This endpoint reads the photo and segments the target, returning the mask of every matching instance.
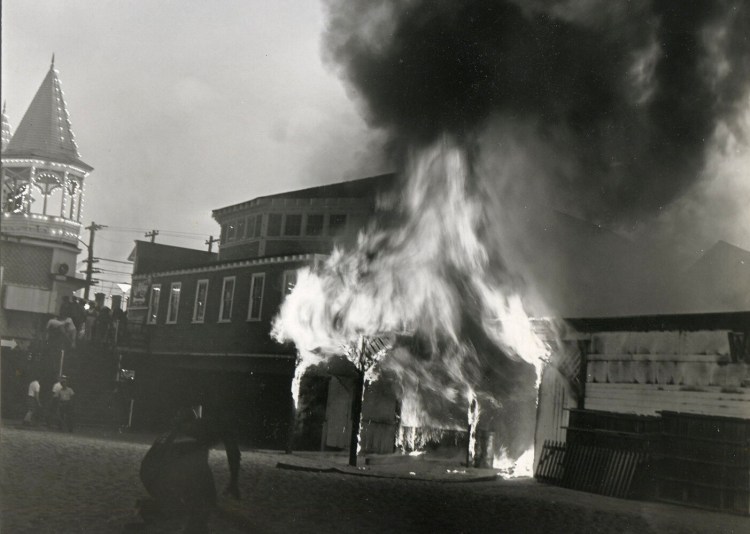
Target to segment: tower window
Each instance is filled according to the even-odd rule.
[[[309,236],[319,236],[323,234],[324,216],[321,214],[311,214],[307,216],[305,230],[305,234]]]
[[[278,213],[272,213],[268,215],[268,222],[266,235],[272,237],[277,237],[281,235],[282,215]]]
[[[288,214],[285,219],[284,234],[286,236],[298,236],[301,234],[302,214]]]
[[[344,230],[346,226],[347,216],[346,214],[331,214],[329,217],[329,234],[334,235]]]

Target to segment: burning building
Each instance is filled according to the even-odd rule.
[[[704,181],[711,161],[728,146],[742,147],[750,113],[750,46],[744,35],[750,24],[750,11],[738,2],[698,2],[687,8],[666,2],[644,0],[630,4],[469,0],[457,2],[328,2],[327,57],[359,100],[367,120],[389,138],[384,148],[402,179],[386,203],[385,215],[362,235],[353,250],[335,252],[323,267],[301,273],[275,324],[276,339],[294,342],[300,354],[297,374],[341,356],[359,368],[359,382],[374,381],[378,371],[399,391],[401,425],[455,430],[470,425],[469,437],[484,424],[496,432],[494,456],[516,459],[533,443],[533,409],[542,367],[549,361],[573,370],[568,380],[583,386],[604,366],[572,357],[559,364],[562,326],[545,339],[531,317],[620,316],[714,311],[682,308],[662,252],[656,248],[628,255],[619,254],[627,245],[596,249],[588,265],[559,253],[570,241],[552,214],[563,213],[632,235],[670,217],[662,215]],[[707,337],[728,338],[747,318],[740,313]],[[676,397],[651,398],[651,412],[670,408]],[[633,364],[618,380],[642,380],[640,365]],[[663,336],[695,341],[704,334],[684,334],[682,326]],[[721,358],[730,357],[725,341],[705,349]],[[366,348],[373,339],[390,346],[388,353]],[[669,371],[656,365],[663,380],[681,384]],[[685,346],[653,354],[689,354]],[[568,391],[577,406],[586,396]],[[576,277],[585,291],[567,283]],[[674,356],[675,367],[684,368],[681,357]],[[563,399],[560,410],[573,406]]]

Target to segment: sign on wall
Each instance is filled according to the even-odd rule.
[[[149,285],[147,280],[134,280],[132,288],[132,298],[130,303],[130,307],[145,307],[147,301],[148,287]]]

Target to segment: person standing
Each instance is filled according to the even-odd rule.
[[[208,520],[217,503],[216,487],[208,461],[209,447],[222,441],[226,451],[230,474],[230,480],[225,492],[236,499],[240,498],[238,479],[241,455],[237,441],[235,422],[228,412],[218,411],[204,417],[202,406],[194,406],[189,409],[182,408],[173,422],[171,431],[157,439],[141,462],[140,479],[152,499],[139,499],[138,506],[140,514],[147,523],[160,515],[187,514],[187,522],[184,532],[197,533],[208,533]]]
[[[23,420],[23,425],[29,425],[33,424],[37,416],[37,414],[41,405],[39,396],[41,388],[39,381],[34,376],[32,380],[29,384],[27,398],[27,411]]]
[[[67,318],[73,319],[75,314],[74,306],[70,299],[68,295],[62,297],[62,302],[60,308],[59,317],[63,320]]]
[[[47,407],[46,414],[47,412],[47,425],[52,426],[53,424],[59,428],[62,428],[62,425],[60,413],[60,405],[59,407],[60,400],[59,393],[62,388],[62,381],[65,377],[63,375],[58,377],[58,379],[52,387],[52,395]]]
[[[69,432],[73,432],[75,425],[73,405],[73,399],[74,393],[73,389],[68,386],[66,377],[62,376],[60,380],[61,387],[58,393],[59,403],[59,410],[61,425],[61,429]]]

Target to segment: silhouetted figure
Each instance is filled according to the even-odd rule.
[[[97,317],[98,309],[93,301],[89,301],[85,307],[85,327],[84,325],[85,333],[85,337],[86,341],[93,341],[95,338],[96,321]]]
[[[74,298],[72,302],[72,315],[71,317],[75,325],[78,332],[80,332],[85,323],[86,315],[86,311],[83,305],[81,300]]]
[[[225,491],[236,498],[240,497],[238,482],[240,455],[234,422],[223,413],[209,414],[202,418],[201,408],[197,406],[190,409],[181,410],[172,425],[171,431],[158,438],[141,462],[140,478],[152,499],[138,501],[139,513],[147,523],[161,516],[188,515],[188,520],[184,532],[197,533],[207,532],[209,516],[216,505],[217,496],[213,476],[208,463],[209,448],[220,442],[224,443],[230,472],[230,481]]]
[[[127,313],[119,307],[116,307],[113,312],[113,319],[115,335],[115,344],[122,342],[126,343],[128,340],[128,336]]]
[[[63,319],[64,318],[54,318],[49,320],[46,327],[47,339],[48,345],[55,350],[68,350],[75,347],[77,336],[77,330],[72,319],[69,317]]]
[[[69,318],[74,319],[75,313],[75,309],[74,305],[71,301],[69,296],[62,296],[62,302],[60,308],[59,316],[62,320]]]
[[[95,326],[95,341],[103,344],[106,342],[111,322],[111,312],[109,308],[105,306],[101,306],[97,311]]]

